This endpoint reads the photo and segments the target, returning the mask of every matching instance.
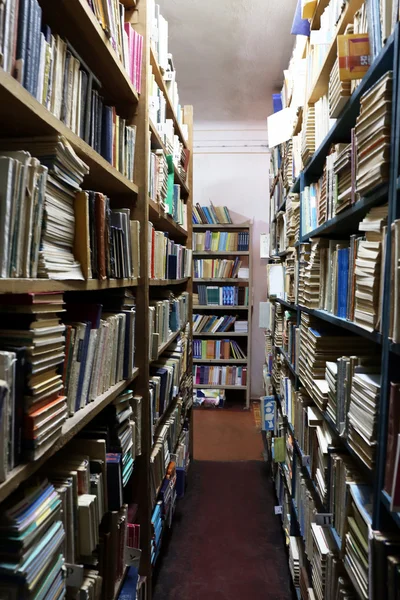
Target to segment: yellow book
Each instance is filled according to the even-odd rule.
[[[337,46],[339,65],[339,76],[341,81],[347,81],[355,79],[361,79],[369,69],[370,63],[370,51],[369,38],[368,34],[349,34],[347,35],[339,35],[337,38]]]

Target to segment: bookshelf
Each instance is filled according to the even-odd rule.
[[[374,532],[379,529],[390,548],[400,523],[399,513],[393,510],[392,499],[386,488],[386,476],[390,459],[388,440],[392,434],[391,382],[398,382],[398,346],[391,338],[391,312],[397,310],[392,288],[394,252],[394,221],[400,216],[398,183],[400,150],[397,133],[399,97],[399,25],[398,21],[383,47],[377,52],[368,71],[355,88],[325,137],[299,173],[286,166],[294,145],[293,137],[301,131],[295,128],[292,139],[273,150],[270,223],[272,237],[269,269],[282,268],[283,278],[282,293],[270,294],[271,329],[266,332],[266,364],[264,368],[265,392],[276,404],[274,433],[265,432],[266,447],[271,450],[271,437],[283,438],[285,449],[273,467],[278,505],[282,506],[282,526],[286,534],[298,546],[303,573],[293,581],[298,597],[303,586],[313,588],[316,596],[321,584],[335,595],[339,584],[324,574],[319,574],[318,541],[310,522],[322,524],[312,513],[329,515],[328,521],[320,531],[329,551],[327,555],[337,561],[339,572],[345,576],[350,596],[377,598],[381,592],[392,599],[385,575],[377,585],[380,571],[387,568],[386,554],[382,564],[377,563],[375,550],[380,551],[380,544]],[[348,143],[362,106],[362,97],[389,71],[393,71],[391,99],[393,116],[390,127],[390,165],[386,181],[378,183],[364,194],[358,194],[347,207],[329,218],[325,215],[311,231],[306,231],[303,211],[307,201],[306,188],[321,179],[332,144]],[[325,260],[324,249],[334,239],[345,246],[352,235],[366,235],[359,225],[371,211],[386,204],[388,209],[385,251],[380,257],[381,320],[368,328],[348,316],[338,316],[338,306],[324,310],[325,291],[317,299],[307,286],[318,284],[318,291],[325,276],[322,269],[311,271],[316,260]],[[364,367],[347,371],[346,384],[340,377],[340,370],[351,353],[346,344],[355,344],[360,348],[353,355],[361,356],[371,350],[374,354],[371,371],[379,373],[374,432],[370,438],[366,428],[364,451],[355,441],[353,418],[357,385],[366,376]],[[369,575],[369,590],[362,592],[354,567],[349,565],[351,530],[348,519],[360,505],[371,515],[363,518],[370,537],[371,551],[366,551],[367,571],[357,571],[359,577]],[[354,18],[357,10],[364,10],[363,3],[349,1],[338,23],[332,42],[303,107],[303,113],[328,92],[330,74],[336,58],[336,38]],[[320,352],[319,371],[314,368],[312,341],[315,330],[330,341]],[[312,29],[318,29],[321,15],[330,2],[320,0],[310,24]],[[351,478],[365,495],[359,503],[354,501]],[[372,29],[369,12],[368,23],[371,44],[380,27],[376,20]],[[351,468],[352,476],[338,483],[339,469]],[[373,15],[379,14],[379,2],[368,3]],[[338,406],[344,397],[345,415],[341,419]],[[344,490],[347,495],[344,504],[338,505],[338,496]],[[317,197],[316,210],[323,210],[324,200]],[[344,341],[341,348],[335,348],[335,336]],[[279,181],[283,181],[280,197],[275,191]],[[293,558],[289,550],[289,563],[293,568]],[[351,295],[345,299],[348,311]],[[269,283],[274,282],[270,270]],[[373,459],[369,464],[370,447]],[[363,423],[361,413],[357,422]]]
[[[193,364],[206,367],[235,365],[247,367],[247,374],[246,385],[194,385],[194,389],[219,389],[228,391],[227,398],[229,402],[230,391],[235,389],[245,391],[245,408],[250,408],[251,338],[252,304],[252,257],[251,253],[252,233],[251,223],[238,224],[230,223],[214,224],[193,224],[193,237],[197,233],[204,233],[208,231],[219,233],[230,232],[239,234],[245,232],[248,236],[248,250],[196,250],[195,236],[193,239],[193,259],[235,259],[244,260],[243,264],[249,267],[249,278],[238,277],[222,278],[193,277],[193,289],[195,293],[199,291],[198,285],[205,285],[217,286],[219,289],[225,285],[239,287],[248,287],[248,305],[201,304],[197,301],[193,308],[195,314],[206,315],[215,311],[218,316],[227,315],[237,315],[238,320],[247,320],[247,332],[230,331],[209,333],[200,331],[193,331],[193,340],[199,339],[220,340],[239,340],[240,347],[245,350],[246,358],[213,359],[209,358],[193,358]],[[246,338],[246,342],[243,346],[242,338]]]
[[[50,459],[54,460],[69,448],[68,444],[129,387],[141,399],[141,454],[136,456],[135,467],[126,488],[129,501],[138,505],[137,522],[140,526],[140,575],[146,578],[146,600],[152,598],[151,581],[155,562],[152,556],[153,531],[151,522],[155,504],[151,491],[152,467],[150,458],[162,423],[170,418],[178,399],[182,397],[182,409],[179,417],[178,440],[171,452],[177,451],[180,435],[190,427],[189,464],[193,449],[193,428],[191,413],[193,383],[191,346],[192,312],[192,276],[175,279],[151,279],[148,270],[150,257],[148,225],[150,220],[157,231],[165,232],[173,242],[191,248],[192,244],[193,122],[193,107],[183,106],[179,117],[168,94],[163,71],[157,63],[157,53],[151,48],[150,3],[145,0],[123,0],[122,4],[134,13],[131,23],[135,31],[143,37],[142,74],[141,94],[137,92],[108,34],[99,23],[87,0],[73,0],[59,4],[46,0],[37,0],[42,12],[42,22],[50,26],[53,33],[67,39],[82,61],[99,81],[104,102],[113,106],[128,124],[136,127],[134,174],[132,182],[52,113],[7,72],[0,68],[0,101],[2,106],[0,125],[3,138],[63,136],[78,157],[88,165],[89,173],[83,179],[82,190],[95,190],[110,197],[111,208],[130,210],[130,219],[140,223],[140,277],[74,280],[11,278],[0,278],[0,295],[57,292],[68,294],[68,302],[80,302],[84,292],[88,302],[99,302],[99,293],[125,290],[134,294],[136,315],[135,328],[135,365],[131,374],[105,391],[65,420],[57,440],[50,442],[35,460],[19,462],[0,485],[0,502],[4,502],[33,475],[46,476],[46,465]],[[180,142],[190,153],[186,173],[174,163],[174,184],[180,186],[181,198],[188,216],[186,229],[165,211],[161,203],[151,199],[149,193],[149,158],[151,150],[157,149],[172,154],[162,141],[156,126],[150,119],[149,81],[152,71],[166,99],[167,118],[171,119]],[[161,417],[152,435],[151,396],[149,386],[151,371],[156,363],[187,334],[187,367],[181,375],[179,389]],[[188,319],[178,331],[172,331],[166,342],[159,346],[157,359],[150,360],[149,311],[151,301],[164,297],[169,291],[175,298],[188,291]],[[124,581],[125,570],[112,583],[112,589],[104,591],[104,600],[118,599]]]

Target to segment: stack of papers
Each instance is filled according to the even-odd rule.
[[[376,438],[377,415],[380,393],[380,383],[381,377],[379,373],[356,373],[352,380],[351,395],[349,413],[349,428],[348,439],[350,445],[364,463],[371,469],[375,462]]]

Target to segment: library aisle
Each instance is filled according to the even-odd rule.
[[[194,460],[191,466],[188,489],[184,501],[178,506],[175,518],[176,522],[156,575],[153,596],[154,600],[204,600],[245,600],[291,600],[290,579],[279,517],[274,515],[275,499],[273,489],[269,484],[267,465],[263,458],[263,448],[261,436],[250,411],[234,410],[197,410],[194,415]]]

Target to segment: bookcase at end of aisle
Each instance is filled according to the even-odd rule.
[[[227,340],[243,347],[245,358],[232,358],[232,352],[230,353],[231,359],[217,358],[193,358],[194,380],[194,389],[217,389],[225,391],[225,401],[237,403],[243,393],[245,397],[245,408],[250,408],[251,341],[252,303],[252,227],[251,223],[235,224],[193,224],[193,238],[199,232],[212,232],[246,234],[248,250],[217,250],[197,251],[193,245],[193,259],[222,259],[233,260],[238,257],[248,268],[248,277],[220,278],[215,277],[205,278],[200,278],[193,274],[193,290],[198,298],[199,285],[216,287],[219,294],[220,301],[214,300],[205,304],[193,303],[193,314],[203,315],[230,316],[239,321],[248,322],[245,331],[237,330],[230,325],[228,331],[217,331],[212,333],[202,332],[193,332],[193,341],[206,339],[214,341]],[[230,384],[220,385],[212,383],[206,384],[196,383],[196,367],[204,366],[209,367],[217,366],[221,378],[220,368],[233,366],[246,369],[246,384],[230,382]],[[221,302],[222,292],[218,290],[225,286],[230,286],[236,289],[233,297],[237,298],[239,294],[239,288],[245,288],[243,295],[246,299],[247,304],[236,303],[231,297]]]
[[[154,525],[152,517],[156,505],[160,504],[160,486],[157,490],[155,501],[151,493],[151,485],[154,469],[151,459],[152,452],[159,441],[163,430],[174,427],[174,434],[168,441],[178,438],[178,442],[171,447],[171,453],[178,453],[180,436],[187,433],[186,429],[192,400],[192,368],[190,351],[191,301],[189,299],[188,320],[178,332],[174,330],[166,342],[160,345],[157,359],[151,360],[149,349],[149,311],[152,301],[159,298],[175,298],[183,292],[192,292],[192,277],[187,277],[180,279],[150,279],[148,270],[149,264],[149,220],[153,223],[156,229],[166,233],[174,242],[191,247],[192,233],[191,219],[187,219],[187,229],[184,228],[166,212],[162,205],[151,200],[149,196],[149,156],[152,148],[157,147],[158,134],[149,118],[149,79],[154,78],[165,96],[167,116],[174,123],[175,133],[179,140],[180,145],[191,153],[183,172],[174,164],[174,183],[181,186],[183,201],[188,215],[192,214],[192,152],[193,108],[189,106],[182,107],[182,122],[178,117],[167,90],[163,76],[163,71],[158,67],[156,54],[150,46],[151,42],[149,7],[155,5],[148,1],[123,0],[123,5],[132,10],[132,27],[143,39],[143,48],[141,69],[142,79],[141,93],[137,92],[125,67],[110,38],[98,21],[91,2],[84,0],[72,0],[66,3],[57,3],[56,7],[48,0],[36,0],[30,4],[37,9],[35,30],[39,37],[41,29],[40,20],[51,27],[51,32],[61,41],[65,38],[70,44],[75,63],[79,71],[79,64],[92,75],[91,68],[100,82],[95,94],[100,94],[105,103],[115,106],[123,122],[136,128],[135,159],[129,162],[130,167],[134,166],[134,175],[128,179],[126,165],[120,170],[100,153],[100,139],[96,150],[92,141],[85,140],[76,133],[54,114],[9,73],[0,68],[0,95],[2,110],[0,116],[1,137],[8,137],[7,143],[24,136],[25,143],[32,142],[36,136],[40,138],[49,136],[49,144],[55,144],[62,139],[69,145],[79,158],[89,167],[89,172],[83,177],[82,188],[86,190],[96,190],[99,196],[109,196],[111,206],[116,209],[125,209],[129,217],[138,227],[131,230],[138,233],[136,250],[127,261],[127,254],[122,259],[118,245],[118,260],[125,264],[130,261],[134,262],[134,253],[139,259],[139,273],[134,273],[135,277],[116,278],[113,274],[108,278],[99,275],[99,279],[90,278],[90,258],[95,253],[95,260],[102,260],[99,248],[104,252],[103,237],[97,247],[92,243],[92,229],[89,230],[89,223],[96,229],[98,216],[96,211],[95,223],[89,221],[89,214],[86,215],[85,227],[75,233],[83,238],[79,240],[81,255],[88,259],[84,280],[33,278],[0,278],[0,294],[12,294],[55,293],[57,297],[60,311],[63,304],[62,293],[68,294],[68,302],[75,303],[76,310],[73,321],[89,321],[88,317],[79,312],[84,303],[95,303],[101,313],[103,298],[99,293],[110,294],[108,298],[125,299],[124,292],[132,302],[127,311],[123,305],[116,313],[129,312],[134,304],[136,313],[134,346],[135,366],[129,373],[130,360],[132,356],[133,342],[131,338],[127,343],[128,328],[118,328],[114,320],[110,327],[118,337],[111,338],[111,333],[104,334],[106,341],[117,338],[119,342],[114,345],[112,353],[107,354],[102,346],[104,372],[108,372],[104,365],[119,353],[115,349],[129,348],[128,356],[119,357],[121,373],[123,361],[124,378],[115,375],[116,383],[104,389],[95,397],[87,395],[87,403],[77,404],[77,410],[69,410],[70,417],[66,419],[46,445],[30,461],[31,455],[21,454],[17,461],[12,460],[8,472],[2,471],[2,481],[0,485],[0,507],[5,525],[13,526],[13,515],[3,513],[4,504],[14,499],[13,492],[23,492],[27,481],[38,486],[48,477],[51,481],[57,479],[57,474],[54,470],[54,458],[62,457],[64,466],[71,458],[71,471],[75,452],[102,465],[103,482],[100,487],[105,489],[105,501],[102,514],[94,501],[91,508],[95,505],[95,515],[91,512],[90,517],[96,517],[90,524],[87,512],[80,524],[80,534],[72,530],[72,537],[80,535],[83,539],[81,549],[85,547],[86,538],[99,541],[99,524],[111,520],[114,528],[123,531],[123,526],[114,527],[115,515],[119,516],[121,511],[127,511],[122,518],[126,527],[128,520],[127,508],[121,499],[120,510],[114,507],[112,513],[107,510],[107,498],[110,492],[122,496],[122,487],[126,486],[130,500],[134,497],[135,509],[132,524],[138,524],[140,528],[140,544],[141,554],[139,570],[142,581],[148,580],[138,592],[138,598],[149,600],[151,596],[151,579],[153,568]],[[128,429],[133,429],[133,416],[136,404],[131,396],[135,393],[141,402],[141,420],[136,420],[137,432],[129,431],[134,439],[135,434],[140,440],[141,450],[127,480],[119,485],[119,480],[107,488],[108,463],[106,464],[106,442],[102,439],[99,444],[103,446],[103,456],[92,456],[92,440],[85,438],[84,442],[76,444],[74,438],[106,409],[111,409],[113,402],[124,394],[128,397],[121,400],[128,415]],[[179,335],[184,334],[185,328],[188,333],[187,371],[182,374],[157,423],[151,422],[150,397],[150,382],[151,368],[163,361],[166,355],[162,353],[177,349],[178,354],[183,352],[175,343]],[[93,581],[96,581],[96,596],[109,600],[118,598],[128,567],[125,552],[125,545],[133,546],[122,535],[116,540],[113,532],[110,536],[113,540],[105,562],[102,566],[107,567],[107,586],[102,587],[101,577],[93,576]],[[57,564],[50,563],[51,575],[56,578],[55,569],[60,567],[60,582],[56,582],[59,588],[52,588],[57,597],[64,589],[65,585],[71,590],[71,586],[77,587],[77,594],[83,578],[83,566],[73,564],[75,556],[78,562],[85,562],[85,566],[94,565],[93,569],[98,568],[98,557],[94,556],[99,549],[95,541],[88,552],[79,552],[79,548],[64,560],[72,567],[76,566],[79,573],[75,583],[65,582],[64,563],[63,555],[70,551],[66,548],[61,550],[61,543],[53,549],[57,556]],[[182,496],[182,489],[176,493],[172,488],[172,479],[167,481],[167,469],[171,463],[158,467],[157,476],[161,477],[162,483],[166,483],[163,500],[165,505],[167,491],[174,496],[170,506],[174,505],[177,494]],[[62,347],[63,357],[54,368],[54,379],[61,376],[64,363],[64,341],[57,340]],[[68,491],[69,515],[78,513],[78,507],[75,503],[76,481],[74,480],[74,496],[71,501]],[[39,542],[35,539],[35,543],[43,544],[43,530],[47,531],[42,522],[38,530]],[[167,517],[163,514],[163,524],[167,527],[171,527],[173,510]],[[2,447],[2,468],[5,454],[14,455],[14,448],[10,452],[11,442],[7,448]],[[53,490],[55,511],[59,514],[60,501],[57,495]],[[95,494],[86,480],[84,486],[86,495]],[[4,583],[3,574],[0,578],[0,590],[7,590],[8,581]],[[22,381],[17,383],[23,402],[26,391],[21,385]],[[136,585],[128,589],[130,596],[134,600],[136,596]],[[9,7],[17,2],[7,2],[6,19],[10,19]],[[181,394],[180,403],[185,405],[180,412],[177,408],[177,399]],[[39,484],[29,478],[35,474],[40,475]],[[47,563],[40,573],[40,577],[47,576]],[[101,119],[97,126],[97,137],[101,137]],[[21,585],[24,584],[25,571],[18,571],[18,577],[21,572]],[[182,133],[183,126],[187,127],[188,135],[187,140]],[[18,548],[25,547],[25,541],[18,539]],[[123,444],[127,445],[129,440],[125,429]],[[89,460],[86,460],[86,469],[83,476],[88,475]],[[43,560],[49,560],[46,551],[43,547]],[[90,536],[83,526],[86,522],[90,528]],[[3,335],[2,343],[7,345],[9,339]],[[113,566],[118,560],[118,570],[112,571]],[[65,473],[61,473],[59,479],[68,479]],[[45,521],[54,521],[54,516],[46,517]],[[2,328],[7,326],[3,313]],[[99,381],[104,377],[102,373],[97,372]],[[172,422],[178,412],[180,417],[176,422]],[[68,444],[73,444],[70,457]],[[115,317],[107,313],[103,319]],[[125,459],[129,452],[119,454]],[[106,539],[109,534],[105,529],[103,535]],[[61,69],[62,63],[61,57],[57,67]],[[60,383],[59,395],[63,392],[63,387]],[[29,541],[31,551],[33,544],[30,536]],[[54,309],[47,309],[58,317]],[[69,400],[68,396],[62,400],[67,404]],[[24,408],[22,404],[17,408],[21,412]],[[182,452],[186,460],[186,446]],[[19,564],[21,554],[14,561]],[[19,6],[30,6],[20,1]],[[120,149],[121,155],[125,156],[125,150]],[[81,306],[81,293],[85,295]],[[16,348],[11,349],[20,350],[19,340]],[[6,386],[1,382],[3,394]],[[42,45],[46,43],[41,33]],[[157,557],[161,546],[161,541],[157,550]],[[139,565],[137,558],[132,564]],[[6,431],[2,423],[2,434]],[[129,387],[133,394],[127,394]],[[50,578],[42,585],[48,585]],[[57,331],[61,331],[61,327],[56,326]],[[85,371],[89,380],[91,375]],[[81,495],[82,488],[80,482],[79,486]],[[15,150],[15,145],[12,145],[11,150]],[[107,436],[107,453],[109,449]],[[90,568],[91,577],[94,571]],[[21,149],[25,149],[21,141]],[[62,414],[65,418],[67,410]],[[103,230],[104,238],[107,233]],[[52,464],[53,472],[49,469]],[[163,444],[164,451],[167,444]],[[116,293],[121,290],[120,296]],[[102,235],[96,231],[96,235]],[[27,591],[27,597],[31,597]],[[83,263],[79,256],[82,267]]]
[[[302,191],[321,177],[328,151],[332,144],[342,142],[349,143],[351,131],[359,114],[361,97],[388,72],[392,72],[392,116],[390,126],[390,166],[388,178],[349,206],[311,231],[305,231],[302,206],[299,212],[300,226],[294,243],[287,249],[275,241],[272,254],[275,266],[284,261],[287,275],[287,256],[296,270],[284,281],[284,294],[269,296],[274,317],[278,314],[278,327],[273,323],[266,336],[266,363],[264,367],[265,394],[275,396],[276,405],[274,434],[267,437],[270,450],[278,452],[274,468],[274,477],[279,509],[289,549],[289,563],[297,595],[302,598],[304,581],[311,588],[320,584],[332,586],[333,573],[344,574],[353,589],[348,590],[352,597],[378,599],[388,586],[387,555],[394,554],[398,565],[398,547],[391,537],[400,525],[400,513],[393,509],[393,498],[387,491],[387,476],[391,473],[389,484],[392,490],[398,489],[399,479],[398,463],[394,461],[397,438],[393,441],[393,429],[399,426],[392,421],[399,409],[393,407],[392,386],[398,387],[400,346],[393,332],[393,313],[398,318],[398,298],[394,281],[398,267],[398,238],[394,238],[394,222],[400,218],[400,146],[398,132],[400,112],[399,41],[399,22],[325,138],[306,164],[288,192],[296,202],[303,203]],[[338,317],[337,310],[307,307],[307,299],[313,291],[305,289],[303,263],[311,264],[303,245],[328,240],[345,240],[359,231],[359,225],[371,209],[388,204],[387,234],[382,263],[380,319],[376,328],[367,328],[345,317]],[[326,362],[326,379],[318,379],[323,385],[313,385],[313,375],[305,370],[301,355],[311,350],[301,330],[305,319],[311,319],[308,331],[313,327],[327,330],[339,335],[351,334],[363,353],[368,344],[374,345],[380,376],[377,389],[373,445],[375,459],[371,466],[361,448],[363,442],[354,443],[355,433],[351,435],[328,406],[338,393],[328,372],[337,362]],[[357,570],[351,560],[351,529],[355,512],[363,517],[358,522],[369,531],[371,545],[364,548],[362,560],[366,560],[362,584],[355,574]],[[334,475],[338,460],[353,470],[343,480],[348,491],[347,502],[338,509]],[[322,547],[321,563],[329,566],[330,580],[328,574],[318,575],[316,556]],[[285,214],[286,197],[271,217],[272,224],[282,219]],[[288,338],[285,322],[292,330],[289,352],[283,347]],[[273,437],[284,437],[284,443],[272,450]],[[380,546],[387,538],[387,550],[378,557]],[[317,426],[319,431],[312,450],[311,436]],[[319,537],[316,525],[323,526],[323,538]],[[337,355],[347,354],[344,346]],[[302,423],[299,414],[307,415]],[[346,414],[343,422],[349,422]]]

